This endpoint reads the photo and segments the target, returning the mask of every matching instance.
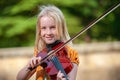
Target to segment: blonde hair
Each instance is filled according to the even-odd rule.
[[[39,19],[40,21],[41,17],[46,16],[52,17],[55,21],[56,26],[58,33],[59,37],[60,35],[60,40],[64,42],[65,42],[70,39],[70,36],[69,36],[67,28],[65,19],[64,18],[63,14],[60,10],[60,8],[59,10],[56,6],[50,5],[46,5],[48,6],[44,6],[40,7],[41,12],[38,14],[38,16],[36,28],[36,38],[35,45],[35,49],[39,50],[39,51],[45,48],[46,46],[45,42],[42,40],[40,32],[40,24]]]

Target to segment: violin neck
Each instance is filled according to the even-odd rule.
[[[56,56],[52,56],[51,60],[55,66],[58,71],[60,70],[64,75],[64,77],[67,79],[65,80],[69,80],[68,77],[63,68],[62,65]]]

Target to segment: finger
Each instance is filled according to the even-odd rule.
[[[31,59],[29,64],[31,68],[32,67],[33,69],[33,63]]]
[[[34,57],[32,60],[33,66],[35,66],[37,62],[37,58]]]
[[[57,74],[57,78],[60,79],[60,72],[61,74],[60,70]]]
[[[33,68],[36,64],[36,59],[37,58],[33,57],[30,62],[31,67]]]
[[[37,65],[38,61],[40,60],[39,57],[33,57],[32,62],[34,66]]]
[[[62,72],[60,75],[61,78],[65,78],[64,74]]]
[[[64,76],[64,75],[60,70],[59,73],[60,77]]]
[[[65,77],[63,73],[62,74],[60,70],[57,75],[57,78],[63,80],[65,79]]]
[[[61,73],[61,71],[59,71],[57,75],[57,77],[59,77]]]
[[[38,64],[41,60],[41,57],[37,57],[37,62]]]

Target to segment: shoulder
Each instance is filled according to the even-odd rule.
[[[66,48],[68,52],[68,57],[70,58],[71,62],[78,64],[79,64],[79,56],[78,51],[73,48],[69,46],[66,46]]]
[[[70,46],[66,46],[66,48],[69,54],[70,52],[71,54],[74,53],[78,54],[78,51]]]

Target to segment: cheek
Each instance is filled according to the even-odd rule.
[[[42,38],[44,35],[44,31],[40,31],[42,32],[40,34]]]
[[[56,30],[54,33],[57,39],[60,39],[60,36],[58,32]]]

